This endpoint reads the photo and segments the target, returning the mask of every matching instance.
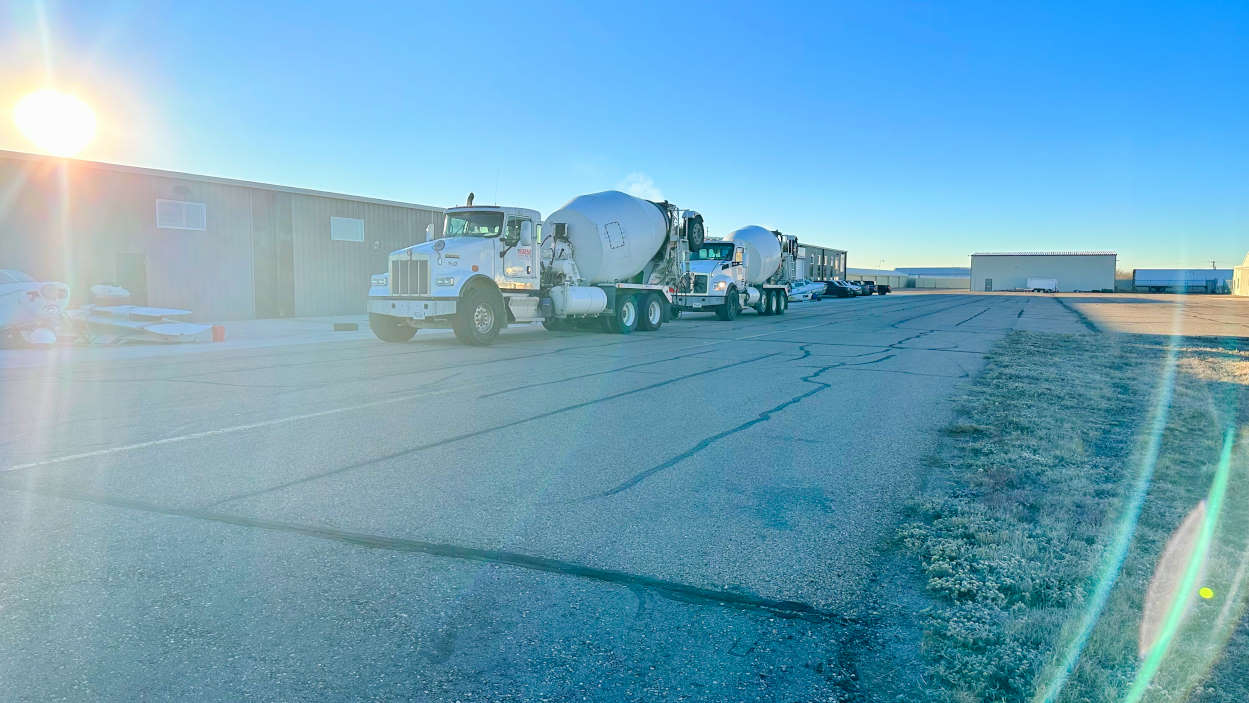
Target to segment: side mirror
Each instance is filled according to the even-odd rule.
[[[534,238],[533,223],[526,220],[521,223],[519,242],[520,246],[528,247],[533,245]]]

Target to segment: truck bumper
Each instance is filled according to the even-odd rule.
[[[395,297],[369,297],[367,309],[369,313],[405,318],[417,326],[428,323],[432,326],[446,321],[455,314],[457,301],[453,299],[442,299]]]
[[[725,303],[725,296],[708,296],[686,295],[676,295],[675,302],[678,308],[684,311],[698,311],[715,308]]]

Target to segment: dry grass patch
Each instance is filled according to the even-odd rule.
[[[1210,490],[1227,428],[1243,425],[1249,405],[1249,380],[1236,371],[1249,361],[1233,344],[1209,340],[1178,350],[1174,390],[1150,481],[1141,478],[1168,358],[1167,340],[1154,337],[1012,333],[989,356],[984,370],[959,400],[959,419],[946,430],[934,488],[917,503],[900,539],[921,561],[929,590],[939,604],[926,615],[925,654],[936,700],[1029,700],[1059,681],[1057,701],[1122,701],[1141,669],[1138,642],[1144,596],[1167,539]],[[1249,547],[1249,479],[1243,442],[1238,444],[1226,501],[1203,576],[1220,582],[1223,608],[1206,601],[1192,603],[1145,700],[1182,700],[1191,693],[1208,700],[1249,701],[1249,691],[1237,668],[1249,658],[1243,616],[1243,593],[1230,590]],[[1143,498],[1138,519],[1122,527],[1138,490]],[[1092,600],[1099,583],[1113,584],[1101,608]],[[1122,564],[1115,559],[1118,535],[1129,536]],[[1079,653],[1070,673],[1061,664],[1066,652]],[[1082,616],[1095,612],[1090,631],[1083,626]]]

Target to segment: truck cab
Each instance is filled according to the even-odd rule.
[[[694,310],[710,310],[725,303],[726,292],[731,288],[739,291],[746,289],[743,265],[743,248],[731,241],[708,239],[698,249],[690,251],[688,267],[689,273],[688,294],[683,296],[681,302],[684,308]]]
[[[541,235],[541,214],[536,210],[514,207],[488,206],[465,206],[446,209],[442,232],[426,241],[389,254],[385,295],[377,295],[378,289],[371,289],[368,304],[370,327],[382,341],[407,341],[421,328],[451,328],[461,340],[477,344],[488,343],[507,323],[541,320],[538,308],[540,273],[538,251]],[[471,307],[467,314],[460,314],[466,305]]]
[[[781,261],[776,272],[763,284],[754,285],[748,281],[745,263],[746,254],[743,244],[725,239],[707,239],[697,248],[691,248],[687,267],[688,273],[681,292],[677,297],[677,310],[698,312],[713,311],[722,320],[733,320],[742,309],[749,307],[761,315],[783,314],[788,307],[789,283],[793,278],[794,256],[797,241],[795,237],[774,233],[782,240]]]

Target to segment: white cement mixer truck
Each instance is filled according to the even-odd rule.
[[[637,198],[615,190],[576,197],[542,222],[536,210],[508,207],[470,205],[447,209],[442,236],[389,254],[387,289],[371,291],[368,303],[370,326],[376,336],[386,342],[407,342],[420,328],[451,328],[462,342],[478,345],[490,344],[506,324],[541,321],[549,330],[593,326],[615,333],[657,330],[669,317],[690,247],[702,246],[704,221],[699,213]]]
[[[760,315],[783,315],[788,306],[789,284],[794,279],[798,238],[757,226],[748,226],[734,231],[722,239],[705,240],[701,247],[691,247],[688,275],[683,279],[676,301],[678,310],[698,312],[714,311],[720,320],[734,320],[743,308],[752,308]]]

